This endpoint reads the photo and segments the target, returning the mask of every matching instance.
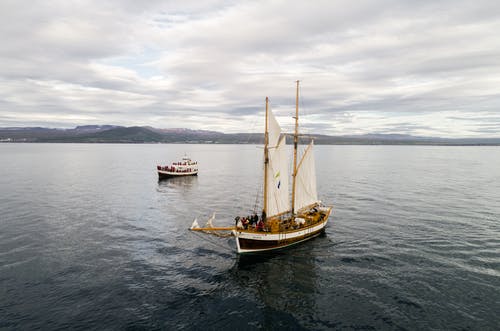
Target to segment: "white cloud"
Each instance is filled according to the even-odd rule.
[[[401,133],[449,137],[470,136],[500,136],[495,130],[500,124],[500,39],[495,32],[500,30],[500,4],[489,1],[424,1],[420,2],[388,1],[321,1],[309,3],[298,1],[268,1],[242,2],[225,1],[141,2],[131,1],[87,2],[65,1],[37,2],[1,1],[0,6],[0,126],[16,125],[69,126],[88,124],[150,125],[158,127],[186,127],[234,132],[249,130],[248,122],[260,129],[265,96],[269,96],[280,120],[288,129],[293,109],[295,80],[302,80],[301,101],[307,116],[303,117],[303,128],[326,134],[350,134],[374,132]]]

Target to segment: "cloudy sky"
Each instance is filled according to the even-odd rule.
[[[301,80],[300,102],[303,131],[336,135],[372,133],[395,133],[447,137],[500,137],[500,1],[240,1],[134,1],[41,1],[1,0],[0,8],[0,126],[38,126],[67,128],[85,124],[148,125],[160,128],[180,127],[228,132],[257,132],[263,128],[264,97],[270,96],[272,109],[286,130],[291,130],[295,98],[295,80]]]

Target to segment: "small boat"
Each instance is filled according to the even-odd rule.
[[[198,173],[198,163],[192,160],[188,157],[184,156],[181,161],[172,163],[166,166],[157,165],[158,176],[160,180],[169,178],[185,176],[196,176]]]
[[[295,130],[293,136],[293,156],[292,173],[289,174],[289,164],[286,145],[286,135],[281,133],[281,129],[269,106],[268,98],[266,98],[264,145],[264,159],[263,202],[261,212],[245,217],[235,217],[235,226],[229,227],[217,227],[213,225],[214,215],[204,227],[200,227],[196,219],[192,222],[191,230],[224,237],[230,235],[235,236],[237,253],[248,253],[266,251],[284,248],[311,239],[323,233],[332,210],[332,206],[324,206],[318,198],[316,187],[316,175],[312,141],[302,154],[298,156],[299,82],[297,82],[295,122]],[[292,187],[290,200],[289,181],[289,176],[291,174]]]

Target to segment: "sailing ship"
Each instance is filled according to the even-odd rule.
[[[196,161],[192,161],[188,156],[184,156],[181,161],[172,163],[166,166],[157,165],[157,169],[158,175],[160,180],[169,178],[187,176],[196,176],[198,173],[198,165]]]
[[[312,140],[299,159],[298,153],[299,129],[299,81],[297,81],[296,94],[295,127],[293,138],[293,158],[291,200],[289,189],[289,163],[286,145],[286,135],[281,133],[281,128],[269,107],[269,100],[266,96],[266,101],[264,145],[264,176],[263,205],[260,217],[256,215],[246,218],[235,217],[236,225],[232,227],[215,227],[212,223],[214,216],[207,222],[206,227],[200,227],[195,219],[190,229],[216,235],[225,231],[236,238],[237,253],[248,253],[266,251],[284,248],[313,238],[321,234],[324,230],[332,210],[332,206],[323,206],[317,195],[315,165]]]

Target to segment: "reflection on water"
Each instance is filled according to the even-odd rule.
[[[320,289],[318,280],[316,250],[319,245],[325,244],[326,236],[322,235],[315,238],[306,243],[293,246],[282,250],[263,253],[239,255],[230,271],[232,281],[236,282],[242,290],[252,292],[261,308],[266,307],[257,325],[266,329],[281,326],[293,327],[295,329],[312,328],[316,326],[308,321],[317,308],[316,301],[316,296]]]
[[[192,188],[196,186],[198,182],[198,176],[180,176],[178,177],[166,178],[162,179],[158,179],[158,186],[161,187],[168,187],[176,189],[181,188],[188,188],[188,189]]]

